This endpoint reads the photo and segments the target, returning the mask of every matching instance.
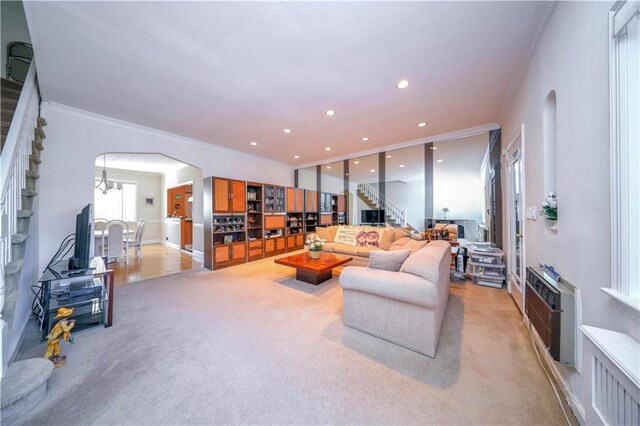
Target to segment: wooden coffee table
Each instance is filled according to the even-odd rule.
[[[321,252],[319,259],[312,259],[308,252],[280,258],[274,260],[275,263],[295,268],[296,270],[296,279],[305,282],[316,285],[328,280],[332,277],[332,269],[349,262],[354,259],[352,257]]]

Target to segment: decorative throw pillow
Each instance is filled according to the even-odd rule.
[[[336,243],[364,247],[372,247],[379,248],[386,228],[380,228],[361,226],[339,226],[334,240]]]
[[[402,265],[411,254],[411,250],[398,250],[396,251],[372,251],[369,255],[369,268],[396,272],[400,271]]]
[[[325,242],[333,242],[333,239],[330,232],[329,228],[319,227],[317,227],[315,232],[318,237],[325,240]]]

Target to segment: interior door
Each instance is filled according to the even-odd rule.
[[[507,180],[507,202],[508,224],[508,251],[507,255],[508,277],[508,289],[521,311],[524,312],[524,305],[525,255],[525,237],[523,217],[523,212],[525,203],[524,184],[524,126],[523,124],[508,146],[506,158]]]

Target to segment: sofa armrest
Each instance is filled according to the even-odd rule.
[[[406,273],[380,270],[362,267],[353,266],[349,266],[344,268],[340,275],[339,281],[343,289],[348,290],[354,290],[402,301],[421,306],[432,308],[438,305],[438,297],[436,284],[416,275]]]

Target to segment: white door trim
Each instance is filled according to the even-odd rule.
[[[511,263],[512,239],[513,220],[512,209],[512,178],[510,168],[510,157],[513,153],[512,150],[520,139],[519,158],[521,168],[520,177],[520,189],[521,197],[520,214],[523,214],[526,204],[526,188],[525,165],[526,156],[525,145],[525,125],[521,124],[514,136],[513,136],[504,152],[504,170],[506,171],[507,199],[507,228],[508,242],[505,246],[507,247],[507,290],[513,296],[510,276],[512,267]],[[521,296],[521,300],[517,304],[521,310],[524,318],[525,295],[526,245],[526,227],[525,221],[521,217],[521,261],[522,269]]]

